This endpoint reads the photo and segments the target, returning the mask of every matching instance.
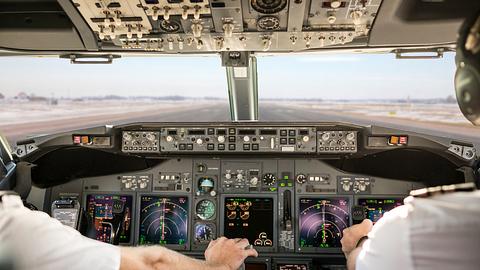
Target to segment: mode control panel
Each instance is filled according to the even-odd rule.
[[[311,127],[267,127],[263,128],[249,127],[229,127],[191,128],[174,127],[170,128],[162,128],[160,143],[162,152],[263,152],[284,152],[307,153],[316,153],[316,129]]]
[[[318,153],[356,153],[358,148],[357,147],[358,142],[357,137],[357,131],[345,131],[342,130],[338,131],[318,131],[317,140],[318,138]]]
[[[122,131],[122,152],[149,153],[154,153],[159,151],[160,142],[159,139],[159,132],[151,131]]]

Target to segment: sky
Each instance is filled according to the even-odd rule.
[[[110,65],[71,65],[68,60],[48,57],[0,57],[0,93],[10,98],[21,92],[41,96],[70,97],[117,95],[124,96],[163,96],[176,95],[196,97],[206,96],[223,98],[227,97],[226,75],[219,56],[201,57],[177,56],[165,57],[128,57],[116,60]],[[413,60],[397,60],[393,54],[356,54],[261,56],[257,58],[260,98],[274,98],[363,99],[443,98],[454,94],[453,79],[455,70],[454,53],[447,53],[443,59]]]

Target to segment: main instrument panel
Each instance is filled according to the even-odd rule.
[[[424,182],[394,179],[340,170],[332,160],[360,159],[370,153],[406,149],[429,144],[415,135],[395,130],[374,133],[363,127],[342,124],[288,123],[218,123],[214,124],[184,123],[146,123],[114,127],[104,132],[94,129],[72,132],[55,139],[77,149],[85,149],[93,153],[104,152],[127,161],[151,164],[144,170],[127,170],[117,173],[78,177],[68,182],[51,187],[46,203],[51,204],[52,215],[64,223],[77,228],[87,236],[100,241],[122,245],[162,245],[189,255],[201,257],[209,242],[217,237],[246,238],[261,253],[259,258],[249,260],[247,269],[310,269],[314,265],[322,265],[323,269],[338,269],[333,266],[344,264],[340,241],[344,229],[367,218],[376,222],[387,212],[403,204],[403,200],[411,190],[425,187]],[[469,160],[446,147],[445,153],[458,159]],[[82,211],[79,224],[75,226],[78,219],[72,216]]]
[[[386,212],[400,205],[410,190],[421,187],[418,183],[358,175],[347,174],[332,167],[318,159],[304,158],[244,158],[228,157],[218,158],[178,156],[164,161],[149,170],[132,172],[125,174],[83,178],[52,188],[52,200],[76,196],[88,217],[88,230],[86,235],[96,240],[123,245],[161,245],[195,256],[201,256],[210,241],[220,236],[232,238],[246,238],[260,253],[260,261],[249,262],[253,265],[261,265],[261,269],[309,269],[312,262],[322,255],[342,257],[340,240],[344,229],[366,218],[376,222]],[[289,257],[285,265],[279,262]],[[143,180],[145,184],[141,186],[137,183]],[[246,269],[259,269],[252,266]],[[291,265],[292,260],[299,263]]]

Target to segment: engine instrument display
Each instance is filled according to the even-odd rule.
[[[348,227],[349,227],[350,216],[349,211],[349,200],[345,198],[301,198],[299,206],[300,213],[299,216],[299,243],[300,247],[322,248],[336,248],[341,247],[340,241],[342,237],[342,231]]]
[[[140,205],[139,244],[142,245],[156,244],[169,245],[185,245],[188,241],[188,221],[189,211],[188,197],[176,196],[169,197],[151,196],[141,196]]]
[[[273,236],[274,204],[272,198],[252,198],[226,197],[224,203],[225,203],[224,218],[224,235],[228,238],[247,238],[254,246],[261,247],[273,247]]]
[[[132,196],[118,195],[91,194],[87,196],[87,214],[92,221],[88,224],[87,235],[89,237],[104,242],[116,244],[121,243],[129,243],[131,239],[131,226],[132,204]]]
[[[364,218],[369,218],[374,224],[387,212],[399,206],[403,205],[403,199],[381,198],[373,198],[363,199],[363,198],[358,200],[358,205],[363,206],[364,212]]]

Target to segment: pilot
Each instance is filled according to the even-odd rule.
[[[373,226],[371,220],[366,220],[343,231],[342,249],[347,259],[348,270],[400,269],[405,270],[414,269],[418,270],[427,269],[480,269],[480,191],[460,192],[452,192],[455,188],[466,189],[465,185],[454,187],[450,186],[425,189],[405,199],[405,205],[396,208],[388,213]],[[460,107],[469,120],[480,125],[480,12],[474,17],[465,22],[460,31],[459,41],[457,45],[457,62],[456,85],[457,97]]]
[[[12,192],[6,191],[0,191],[0,243],[9,253],[14,260],[15,270],[30,269],[86,269],[90,270],[99,269],[125,270],[134,269],[179,270],[183,269],[214,270],[235,270],[241,267],[245,258],[251,256],[258,256],[257,252],[251,248],[247,239],[229,239],[222,237],[210,242],[205,254],[205,261],[194,259],[160,246],[138,247],[118,247],[91,239],[83,236],[77,231],[70,227],[63,225],[43,212],[30,210],[24,207],[21,198]],[[0,264],[1,270],[6,270],[5,265],[9,265],[9,263]]]
[[[342,249],[347,259],[347,266],[349,270],[400,269],[404,270],[439,269],[480,269],[480,257],[478,252],[480,248],[480,191],[451,192],[450,194],[444,194],[452,189],[450,185],[442,188],[429,188],[405,199],[405,205],[398,207],[387,213],[373,226],[371,220],[366,220],[343,231],[343,238],[341,239]]]

